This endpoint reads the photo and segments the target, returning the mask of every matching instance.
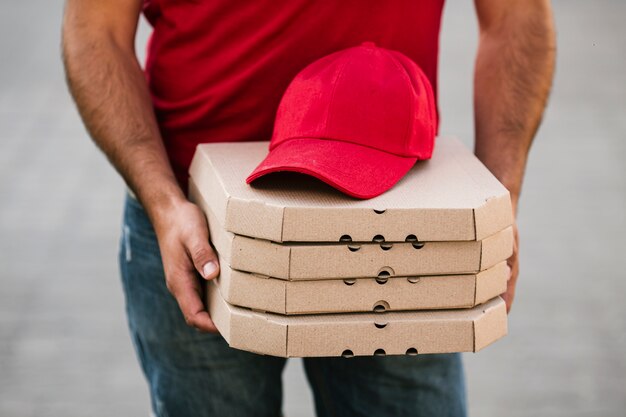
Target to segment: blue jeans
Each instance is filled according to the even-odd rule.
[[[282,399],[281,375],[286,359],[259,355],[230,348],[219,335],[201,333],[187,326],[174,299],[167,290],[157,240],[151,224],[139,202],[129,195],[126,202],[119,258],[131,338],[149,386],[153,411],[156,416],[185,417],[219,416],[224,417],[280,416]],[[466,416],[465,390],[461,358],[459,354],[433,355],[340,358],[306,358],[304,362],[307,377],[313,391],[317,415],[321,417],[332,416],[430,416]]]

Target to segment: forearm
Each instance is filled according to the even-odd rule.
[[[219,261],[209,242],[209,233],[205,216],[198,207],[187,201],[174,176],[157,125],[147,85],[134,53],[134,41],[140,12],[143,4],[143,0],[66,0],[63,27],[63,55],[68,83],[84,122],[92,137],[143,203],[157,234],[165,276],[165,285],[177,301],[185,321],[199,330],[217,332],[202,300],[202,289],[197,275],[213,280],[219,273]]]
[[[475,152],[482,161],[509,190],[515,207],[520,194],[528,152],[540,122],[550,89],[554,67],[555,47],[555,38],[549,2],[538,1],[521,5],[522,11],[504,7],[495,15],[479,16],[481,31],[475,71],[474,99],[475,115]]]
[[[167,210],[184,199],[184,195],[177,183],[169,163],[156,122],[146,82],[133,51],[120,45],[111,37],[91,31],[82,32],[78,30],[64,30],[63,53],[68,83],[83,120],[91,136],[142,202],[154,223]]]

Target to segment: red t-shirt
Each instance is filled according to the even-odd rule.
[[[270,140],[275,113],[282,95],[289,83],[298,72],[313,61],[330,53],[369,41],[386,48],[401,51],[420,65],[436,91],[439,33],[443,0],[252,0],[248,1],[220,0],[144,0],[144,13],[154,29],[148,48],[146,74],[157,118],[169,157],[179,182],[186,188],[188,167],[197,144],[207,142]]]

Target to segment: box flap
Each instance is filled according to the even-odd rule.
[[[220,273],[217,283],[221,294],[224,299],[231,304],[247,307],[256,310],[265,311],[269,311],[281,314],[287,314],[287,281],[249,273],[234,270],[220,257]]]
[[[509,192],[474,155],[473,159],[467,155],[468,150],[459,142],[454,145],[455,151],[449,153],[450,157],[456,159],[458,165],[465,173],[467,180],[474,183],[476,195],[483,195],[483,202],[474,209],[475,235],[475,240],[481,240],[496,233],[511,225],[513,221],[512,208]]]
[[[215,289],[215,283],[209,282],[207,286],[209,313],[220,333],[230,346],[256,353],[285,357],[287,353],[287,323],[280,323],[265,315],[246,309],[235,307],[228,304]]]
[[[488,237],[479,242],[482,242],[481,253],[480,270],[485,270],[500,262],[509,258],[513,252],[513,227],[507,227],[507,228]]]
[[[489,269],[488,269],[477,274],[475,284],[476,282],[476,287],[474,304],[476,305],[484,303],[490,299],[505,292],[507,288],[507,284],[510,274],[510,270],[505,260],[497,264]]]
[[[209,230],[209,234],[211,242],[216,250],[229,262],[234,236],[234,234],[225,231],[221,225],[216,221],[216,217],[213,213],[212,209],[210,209],[206,201],[202,196],[198,188],[193,180],[189,180],[189,184],[188,199],[193,202],[205,213]]]
[[[483,314],[479,314],[475,317],[474,322],[475,344],[474,351],[478,351],[489,345],[507,334],[507,318],[506,305],[502,299],[498,297],[499,302],[493,302],[493,300],[474,308],[481,309]]]
[[[245,237],[228,232],[218,220],[207,200],[203,197],[193,179],[189,180],[189,199],[200,207],[207,217],[211,241],[221,258],[234,268],[269,276],[278,277],[286,279],[290,277],[290,247],[265,240]]]

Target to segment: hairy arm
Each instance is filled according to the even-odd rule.
[[[149,93],[144,76],[135,55],[134,42],[142,0],[67,0],[64,17],[62,37],[62,50],[68,84],[84,123],[91,136],[140,200],[152,222],[158,237],[168,288],[176,298],[187,323],[204,331],[216,331],[201,299],[201,289],[195,271],[208,279],[216,277],[219,268],[216,257],[210,246],[206,220],[198,208],[187,201],[175,178],[167,157],[155,118]]]
[[[552,82],[556,48],[551,6],[549,0],[475,0],[480,32],[480,38],[475,70],[474,89],[475,133],[475,151],[477,156],[510,191],[514,210],[516,214],[528,153],[533,139],[540,123]],[[509,310],[513,301],[518,273],[518,248],[517,227],[515,227],[515,240],[514,255],[508,260],[511,271],[507,291],[503,296]]]

